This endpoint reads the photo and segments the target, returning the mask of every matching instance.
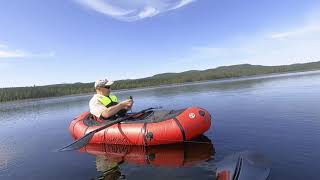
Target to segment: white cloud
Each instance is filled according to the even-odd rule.
[[[198,68],[206,69],[205,67],[211,67],[224,65],[239,64],[244,63],[266,65],[277,65],[299,63],[314,61],[320,61],[320,53],[319,49],[320,45],[320,21],[319,23],[320,14],[315,12],[312,16],[308,15],[304,22],[300,22],[297,26],[289,28],[280,33],[271,33],[261,32],[254,35],[250,34],[241,38],[237,37],[232,37],[231,40],[227,40],[223,41],[218,44],[210,44],[206,46],[197,46],[193,47],[185,54],[181,57],[172,58],[172,62],[176,65],[193,66],[198,63]]]
[[[297,37],[310,36],[315,35],[320,33],[320,21],[319,23],[320,15],[320,11],[319,7],[316,6],[313,10],[310,10],[308,14],[307,13],[304,20],[305,21],[294,27],[291,27],[290,29],[283,32],[273,33],[270,37],[275,39],[288,38],[293,38]]]
[[[278,65],[309,62],[312,61],[320,61],[320,53],[319,49],[320,45],[320,33],[311,36],[307,35],[301,35],[298,37],[292,38],[278,39],[270,38],[266,35],[251,37],[245,40],[233,42],[224,47],[212,45],[212,46],[195,47],[190,50],[188,54],[184,55],[184,57],[172,60],[177,64],[183,64],[186,66],[190,66],[194,64],[202,64],[203,69],[206,69],[203,67],[209,67],[225,65],[248,63],[250,64],[269,65]]]
[[[138,15],[140,19],[146,18],[147,17],[151,17],[161,12],[152,7],[145,7],[145,9],[138,14],[140,15]]]
[[[0,44],[0,49],[4,49],[8,47],[8,46],[4,44]]]
[[[301,27],[294,29],[290,31],[285,32],[277,33],[271,35],[271,38],[288,38],[296,36],[301,36],[313,33],[320,33],[320,25],[312,25],[314,26],[309,26]]]
[[[170,9],[172,10],[177,9],[186,5],[195,1],[197,0],[181,0],[179,4],[178,4],[172,8]]]
[[[133,10],[127,10],[117,7],[113,6],[110,4],[101,0],[80,0],[76,1],[78,2],[84,6],[88,7],[95,10],[96,11],[101,13],[104,14],[112,16],[117,17],[125,16],[133,12]]]
[[[30,55],[26,52],[17,50],[0,50],[0,58],[21,58],[29,56]]]
[[[0,44],[0,59],[3,58],[21,58],[38,57],[51,57],[55,56],[55,52],[43,53],[33,53],[21,50],[15,50],[9,49],[8,45]]]
[[[113,0],[76,0],[74,1],[85,7],[96,11],[103,14],[110,16],[119,20],[128,21],[134,21],[154,16],[158,14],[177,9],[196,1],[197,0],[141,0],[137,1],[119,0],[115,1]]]

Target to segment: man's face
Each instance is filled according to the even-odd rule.
[[[109,95],[111,91],[111,87],[110,86],[106,86],[104,87],[100,87],[99,89],[104,96],[108,96]]]

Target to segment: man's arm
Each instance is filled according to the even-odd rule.
[[[116,105],[110,107],[103,111],[101,115],[102,116],[105,118],[108,118],[114,115],[120,111],[122,109],[127,109],[131,107],[133,103],[133,101],[131,100],[126,100],[124,101],[123,101]]]

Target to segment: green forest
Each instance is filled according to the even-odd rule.
[[[116,81],[112,87],[113,90],[126,89],[138,88],[154,86],[200,81],[221,79],[248,76],[261,75],[275,73],[298,72],[303,71],[320,70],[320,61],[316,62],[298,64],[275,66],[266,66],[245,64],[228,66],[223,66],[212,69],[202,70],[203,71],[195,70],[187,71],[179,73],[170,73],[158,74],[150,77],[138,79],[134,79],[120,80]],[[87,93],[94,93],[94,82],[90,83],[57,84],[53,85],[41,86],[19,87],[5,88],[0,88],[0,102],[19,100],[25,99],[50,97],[80,94]]]

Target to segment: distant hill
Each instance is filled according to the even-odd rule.
[[[320,70],[320,61],[314,62],[297,64],[276,66],[267,66],[244,64],[228,66],[223,66],[212,69],[202,70],[203,71],[195,70],[187,71],[179,73],[167,73],[159,74],[149,77],[138,79],[131,79],[115,81],[112,89],[116,90],[123,89],[128,89],[164,85],[182,83],[198,81],[213,80],[225,78],[230,78],[248,76],[261,75],[275,73],[280,73],[295,72],[316,70]],[[17,100],[35,98],[39,98],[59,96],[87,93],[94,93],[94,83],[75,83],[71,84],[59,84],[43,86],[22,87],[8,88],[0,88],[0,102]]]

